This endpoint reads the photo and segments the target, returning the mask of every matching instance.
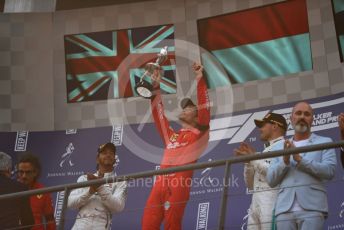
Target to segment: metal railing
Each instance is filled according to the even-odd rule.
[[[252,154],[244,156],[231,157],[227,159],[218,160],[209,162],[202,162],[162,169],[135,173],[119,176],[115,176],[77,183],[73,183],[48,187],[44,188],[20,192],[2,195],[0,196],[0,200],[9,199],[13,199],[26,196],[30,196],[39,194],[63,191],[65,192],[62,209],[60,222],[59,223],[59,229],[63,230],[64,226],[65,212],[70,191],[77,188],[88,187],[92,185],[100,185],[110,183],[133,180],[141,178],[151,177],[157,175],[171,174],[177,172],[201,169],[213,167],[225,166],[224,181],[224,185],[221,198],[221,202],[218,223],[218,229],[223,230],[225,227],[225,218],[226,214],[230,172],[232,164],[246,162],[254,160],[270,158],[291,154],[311,152],[321,150],[335,148],[344,147],[344,141],[338,141],[307,146],[283,150],[274,151],[257,154]]]

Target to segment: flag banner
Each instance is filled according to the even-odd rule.
[[[88,101],[104,100],[137,96],[134,87],[139,82],[144,70],[145,65],[149,62],[155,62],[157,55],[164,46],[168,46],[168,60],[161,64],[164,71],[161,83],[161,88],[164,93],[172,94],[176,93],[175,67],[174,25],[161,25],[139,28],[70,35],[64,36],[65,48],[67,95],[67,102],[70,103]],[[146,77],[144,80],[150,82],[150,78]]]
[[[278,3],[213,17],[198,20],[198,24],[199,40],[200,46],[210,52],[223,66],[227,72],[228,76],[221,74],[215,74],[208,77],[210,89],[225,85],[263,79],[305,71],[312,69],[312,61],[306,4],[306,0],[291,0]],[[206,52],[202,56],[202,61],[206,69],[210,70],[214,68],[214,63]]]
[[[332,0],[333,6],[334,18],[336,31],[337,35],[338,45],[339,49],[340,57],[341,62],[343,62],[344,44],[344,1],[342,0]]]

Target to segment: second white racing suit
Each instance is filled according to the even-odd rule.
[[[272,159],[263,159],[252,161],[248,163],[245,163],[244,172],[244,177],[247,188],[252,192],[253,192],[252,199],[248,215],[248,219],[247,230],[270,230],[272,225],[273,211],[277,197],[278,190],[270,188],[266,180],[267,170],[271,163]],[[280,137],[276,139],[269,142],[271,144],[265,148],[263,152],[267,152],[271,151],[282,150],[284,147],[284,137]]]
[[[79,210],[75,223],[72,229],[75,230],[97,230],[104,229],[106,230],[111,229],[112,214],[120,212],[124,209],[126,199],[127,195],[127,182],[123,181],[123,182],[110,183],[101,185],[98,189],[96,193],[92,194],[89,193],[89,187],[81,188],[73,190],[70,194],[68,200],[68,208],[75,209]],[[78,178],[77,182],[87,181],[87,175],[83,175]],[[105,173],[104,178],[111,176],[115,176],[115,173]],[[98,172],[93,175],[98,176]]]

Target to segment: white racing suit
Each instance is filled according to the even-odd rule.
[[[278,190],[270,188],[266,180],[267,170],[271,163],[272,159],[260,159],[262,160],[257,160],[245,163],[244,172],[244,177],[247,188],[252,192],[253,192],[252,199],[248,215],[248,219],[247,230],[271,230],[272,224],[273,212],[275,204],[277,197]],[[280,137],[270,142],[271,145],[269,147],[265,148],[263,152],[267,152],[271,151],[282,150],[284,147],[284,137]]]
[[[102,185],[99,187],[96,193],[92,194],[89,193],[89,187],[81,188],[73,190],[70,194],[68,200],[68,208],[75,209],[79,210],[75,223],[72,229],[75,230],[97,230],[104,229],[106,230],[111,229],[112,214],[120,212],[124,209],[127,193],[127,182],[123,181],[123,182],[110,183]],[[87,175],[83,175],[78,178],[77,182],[87,181]],[[105,173],[104,177],[114,176],[114,173]],[[98,173],[93,174],[98,176]]]

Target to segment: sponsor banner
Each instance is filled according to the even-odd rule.
[[[62,192],[57,192],[55,205],[55,209],[54,213],[56,224],[59,225],[61,218],[62,210],[63,206],[63,202],[65,193],[65,191],[60,191]]]
[[[88,129],[80,129],[72,135],[66,135],[68,131],[36,132],[31,132],[23,131],[17,133],[11,132],[0,132],[0,151],[6,152],[12,156],[15,164],[22,151],[30,151],[39,156],[42,163],[42,170],[40,182],[47,186],[76,182],[79,176],[88,173],[96,172],[96,160],[98,146],[111,140],[117,147],[117,160],[115,166],[116,173],[120,175],[158,169],[158,164],[150,160],[151,155],[161,161],[164,145],[153,123],[145,123],[143,124],[121,125]],[[184,213],[183,224],[183,229],[212,229],[217,228],[221,196],[224,184],[229,183],[229,192],[226,222],[226,229],[246,229],[247,211],[251,202],[251,192],[248,192],[244,182],[243,173],[243,164],[233,164],[231,168],[229,181],[223,181],[224,167],[211,167],[194,171],[192,180],[187,183],[191,185],[190,197]],[[294,102],[280,105],[213,117],[210,126],[210,139],[208,147],[197,162],[205,162],[234,157],[233,150],[243,141],[248,142],[258,151],[263,151],[263,144],[259,139],[259,133],[254,124],[253,120],[262,118],[267,112],[274,112],[282,114],[288,119],[288,136],[294,134],[289,119]],[[113,226],[119,229],[141,229],[141,220],[144,208],[154,182],[154,177],[130,181],[125,209],[122,213],[113,215]],[[318,98],[309,101],[314,109],[314,120],[312,130],[319,135],[331,137],[334,141],[339,139],[337,117],[344,109],[344,93],[326,97]],[[326,183],[330,213],[325,223],[325,229],[342,229],[344,224],[344,201],[338,194],[344,193],[343,170],[339,160],[335,178]],[[53,195],[55,203],[55,216],[59,220],[62,206],[63,192]],[[74,222],[77,211],[67,210],[65,228],[70,229]],[[177,123],[171,122],[171,127],[178,128]]]
[[[114,125],[112,128],[112,132],[111,141],[114,145],[118,146],[122,145],[123,129],[123,125]]]
[[[66,135],[75,134],[77,133],[77,129],[67,129],[66,131]]]
[[[27,131],[18,131],[17,134],[16,138],[15,147],[14,151],[26,151],[27,144],[29,132]]]
[[[197,218],[197,223],[196,230],[205,230],[207,229],[207,225],[208,219],[209,209],[210,203],[208,202],[204,203],[199,203],[198,207]]]

